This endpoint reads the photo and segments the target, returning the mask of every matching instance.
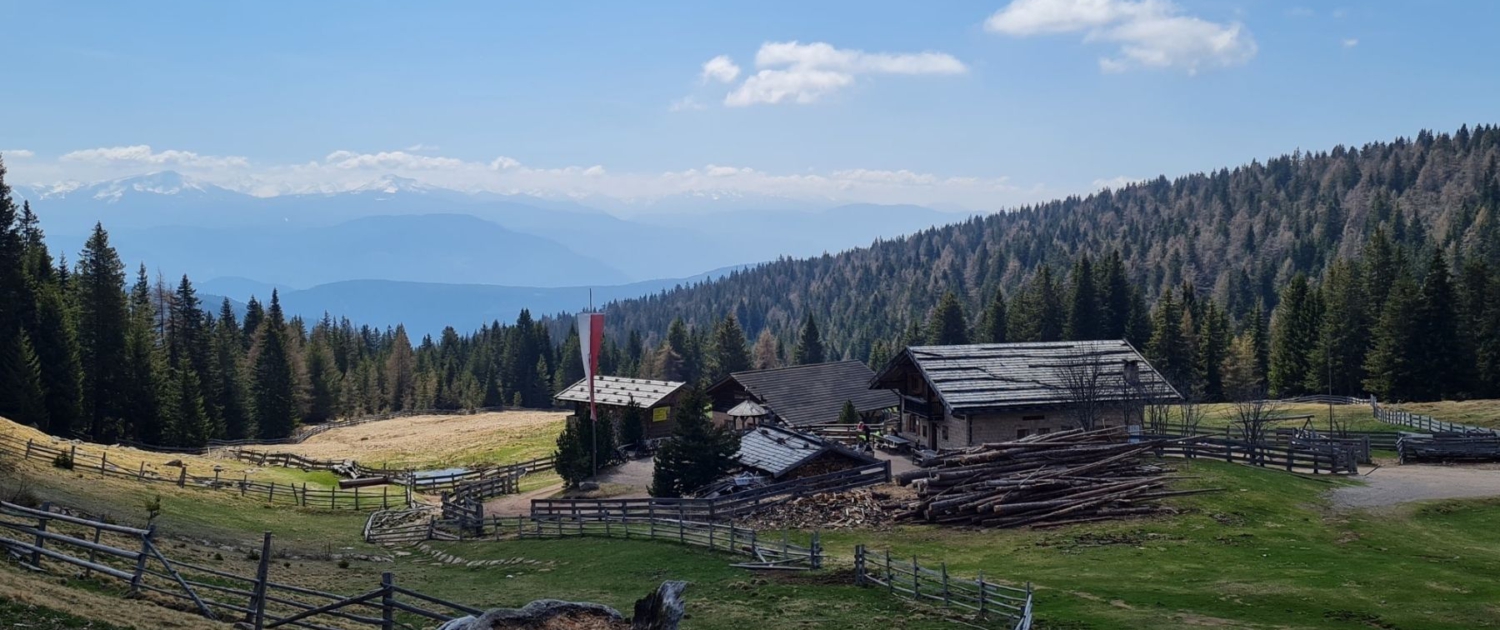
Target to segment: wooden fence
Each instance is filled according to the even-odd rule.
[[[1179,457],[1189,459],[1213,459],[1263,467],[1284,468],[1288,471],[1321,474],[1357,474],[1359,457],[1357,450],[1335,444],[1323,445],[1278,445],[1204,435],[1195,436],[1188,440],[1179,439],[1186,436],[1170,435],[1141,435],[1141,439],[1178,439],[1153,449],[1158,457]]]
[[[1426,461],[1453,462],[1465,461],[1474,462],[1500,461],[1500,435],[1476,433],[1434,433],[1422,435],[1407,434],[1402,436],[1398,442],[1397,450],[1401,463]]]
[[[890,482],[890,461],[879,461],[865,466],[773,484],[711,499],[679,498],[617,499],[539,499],[531,501],[531,518],[540,521],[559,519],[576,520],[593,520],[618,517],[645,518],[675,517],[679,520],[700,521],[714,521],[748,515],[760,509],[782,503],[798,496],[841,491]]]
[[[1416,414],[1376,404],[1374,410],[1374,417],[1378,420],[1385,423],[1413,428],[1429,433],[1449,433],[1500,436],[1500,430],[1441,421],[1426,415]]]
[[[239,479],[224,476],[216,469],[212,477],[189,474],[186,466],[178,467],[176,476],[162,476],[146,468],[143,461],[137,470],[125,469],[109,461],[109,451],[93,452],[70,443],[65,449],[58,445],[46,445],[33,440],[22,441],[11,436],[0,435],[0,450],[27,459],[36,459],[56,464],[64,458],[71,463],[71,470],[140,482],[172,484],[182,488],[213,489],[236,491],[243,497],[263,498],[269,504],[284,504],[323,509],[387,509],[399,505],[409,506],[413,501],[409,489],[393,490],[387,486],[379,488],[329,489],[310,488],[305,484],[250,481],[247,473]]]
[[[997,622],[1007,629],[1028,630],[1032,627],[1033,594],[1029,582],[1023,589],[985,581],[982,571],[974,580],[957,578],[950,575],[944,562],[936,569],[921,566],[914,555],[909,561],[894,558],[889,551],[879,554],[868,551],[864,545],[857,545],[855,551],[855,584],[862,586],[884,588],[891,594],[972,613],[980,620]]]
[[[32,568],[45,571],[67,566],[86,575],[117,579],[129,585],[130,593],[160,604],[187,609],[217,621],[239,621],[256,629],[284,627],[332,630],[327,624],[334,623],[341,627],[362,626],[390,630],[447,621],[460,616],[481,614],[479,609],[447,601],[397,586],[391,573],[384,574],[378,587],[364,594],[349,596],[273,582],[269,573],[274,565],[271,533],[263,538],[256,575],[252,577],[168,558],[155,542],[155,528],[138,529],[52,511],[0,503],[0,531],[11,535],[0,536],[0,544],[14,558]]]

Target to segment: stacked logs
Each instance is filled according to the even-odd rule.
[[[1074,430],[1029,437],[1010,442],[988,444],[943,454],[924,463],[924,468],[897,475],[898,483],[915,486],[918,498],[912,508],[897,518],[924,520],[928,522],[992,527],[1049,526],[1153,514],[1169,510],[1156,501],[1167,496],[1198,493],[1206,490],[1166,491],[1169,469],[1143,461],[1155,448],[1176,440],[1150,440],[1131,443],[1121,428],[1091,431]]]

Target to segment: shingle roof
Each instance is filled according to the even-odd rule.
[[[676,392],[686,384],[682,382],[662,381],[598,375],[594,377],[595,400],[598,404],[624,406],[633,402],[643,408],[653,407]],[[563,401],[580,402],[589,402],[589,394],[585,379],[581,379],[556,395],[555,399]]]
[[[1179,399],[1180,395],[1128,342],[1121,340],[1046,342],[909,347],[891,361],[871,383],[871,387],[891,387],[907,365],[914,365],[934,388],[950,412],[959,413],[1015,407],[1033,407],[1066,405],[1075,397],[1069,383],[1084,372],[1097,377],[1096,397],[1101,400],[1119,400],[1136,397]],[[1125,388],[1127,365],[1134,361],[1138,384]]]
[[[763,471],[775,477],[779,477],[804,462],[820,454],[829,448],[823,441],[815,437],[771,426],[755,428],[741,437],[740,449],[736,456],[741,465]]]
[[[787,424],[799,426],[837,421],[845,401],[852,402],[859,413],[897,407],[900,399],[892,390],[871,390],[869,384],[874,374],[864,363],[857,361],[843,361],[736,373],[710,388],[710,393],[732,381],[739,383],[760,403]]]

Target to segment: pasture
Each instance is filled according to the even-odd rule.
[[[427,469],[488,463],[507,463],[532,459],[553,453],[567,414],[563,412],[535,410],[509,410],[468,415],[431,415],[396,418],[334,429],[312,436],[302,443],[260,448],[277,452],[287,452],[314,459],[330,460],[351,459],[371,467]]]

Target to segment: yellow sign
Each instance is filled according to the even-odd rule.
[[[670,406],[666,406],[653,409],[652,422],[663,422],[667,421],[670,413]]]

